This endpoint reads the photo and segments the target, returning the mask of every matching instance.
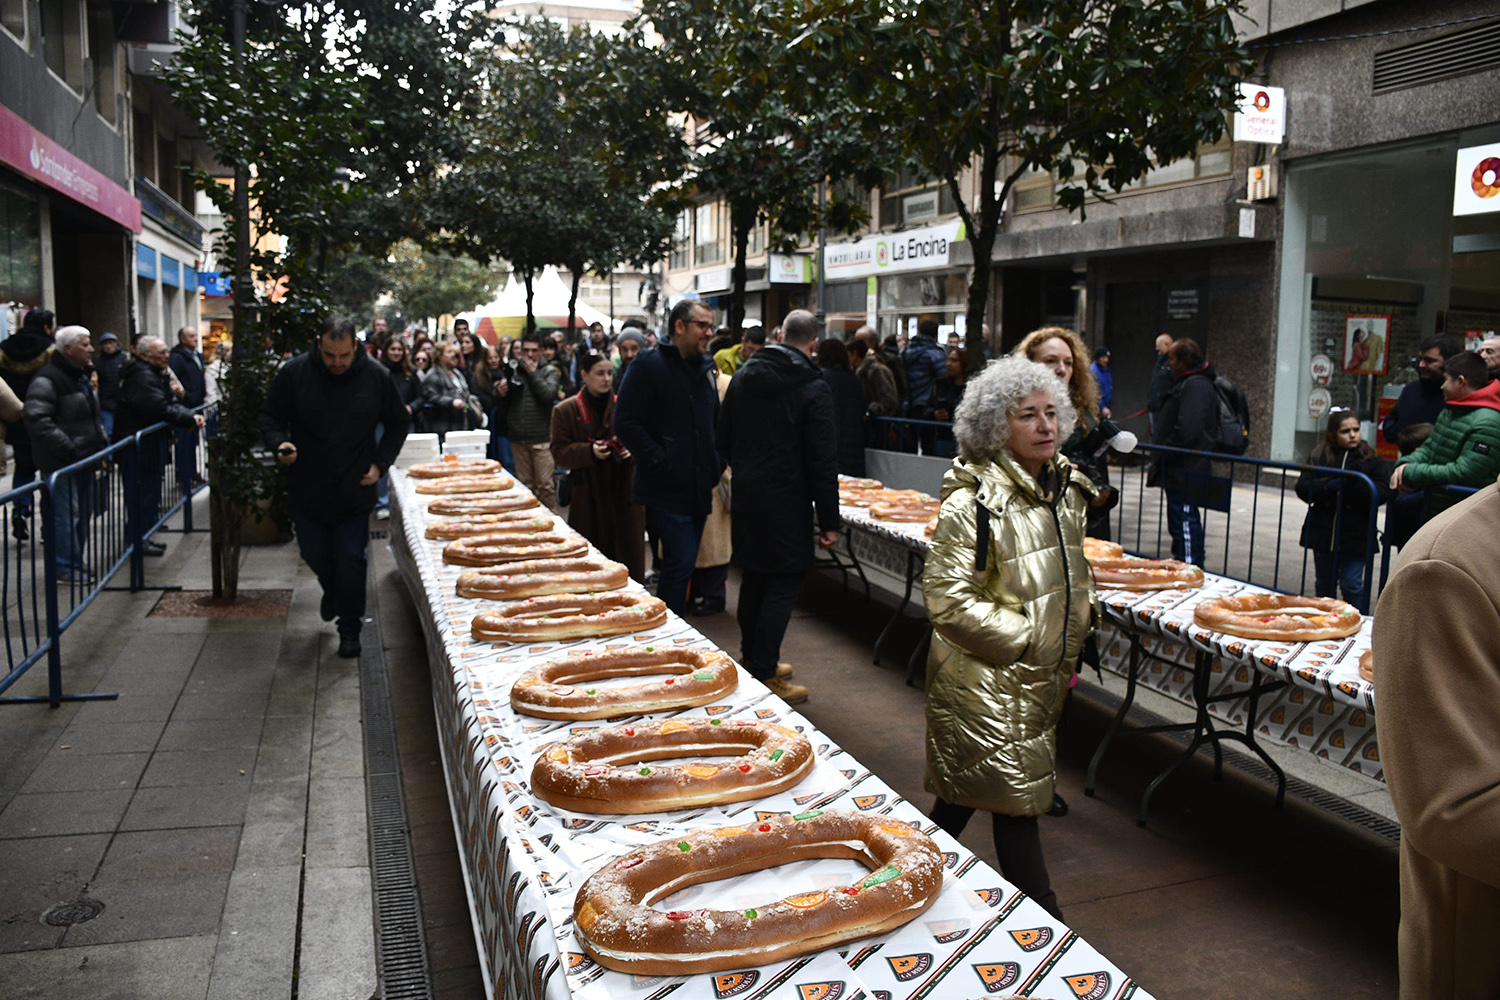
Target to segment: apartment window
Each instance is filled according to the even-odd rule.
[[[41,0],[40,4],[44,57],[48,67],[72,88],[80,92],[84,89],[84,35],[81,0]]]
[[[747,258],[759,255],[765,252],[767,244],[767,228],[765,224],[757,223],[750,228],[746,252]]]
[[[1015,212],[1051,208],[1053,204],[1054,186],[1051,172],[1032,166],[1012,185],[1012,203]]]
[[[178,187],[178,172],[174,169],[175,157],[175,143],[169,139],[157,137],[156,177],[151,178],[168,196],[180,202]]]
[[[18,39],[24,39],[26,26],[25,9],[26,5],[25,0],[0,0],[0,26]]]
[[[935,182],[930,178],[923,178],[910,171],[902,171],[890,187],[882,190],[879,224],[883,228],[904,225],[915,225],[956,213],[958,209],[950,187],[945,181]]]
[[[1141,179],[1127,186],[1126,190],[1169,184],[1230,174],[1232,162],[1232,142],[1227,136],[1220,142],[1199,148],[1194,155],[1152,167]]]
[[[692,241],[692,212],[689,208],[678,213],[672,251],[670,256],[669,267],[675,271],[685,270],[689,267],[690,259],[690,249]]]
[[[113,30],[113,16],[110,8],[93,8],[91,12],[89,46],[94,78],[94,99],[98,114],[112,125],[116,123],[118,113],[117,100],[119,92],[118,71],[116,60],[116,46]]]
[[[720,263],[725,259],[719,224],[719,203],[715,201],[699,205],[694,210],[694,252],[693,257],[695,266],[699,266]]]

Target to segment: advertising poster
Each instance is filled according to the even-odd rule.
[[[1345,329],[1343,371],[1350,374],[1385,374],[1388,367],[1388,338],[1391,319],[1390,315],[1368,314],[1350,314],[1345,317]]]

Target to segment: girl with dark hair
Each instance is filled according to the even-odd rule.
[[[1311,551],[1315,573],[1315,596],[1336,598],[1340,589],[1344,600],[1362,608],[1365,595],[1364,569],[1371,539],[1369,531],[1370,495],[1364,485],[1347,477],[1309,471],[1302,473],[1296,487],[1297,495],[1310,505],[1301,531],[1301,545]],[[1388,483],[1390,476],[1389,463],[1377,455],[1371,446],[1362,440],[1360,420],[1348,409],[1337,409],[1329,414],[1324,440],[1314,448],[1308,460],[1311,465],[1363,473],[1374,482],[1376,507],[1387,502],[1391,494]]]

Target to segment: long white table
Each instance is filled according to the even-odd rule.
[[[459,568],[441,563],[442,543],[425,539],[427,497],[416,495],[405,473],[392,472],[392,547],[423,622],[434,682],[433,697],[449,794],[489,996],[533,1000],[574,996],[591,1000],[678,1000],[830,1000],[1036,996],[1110,998],[1148,997],[1133,980],[931,823],[911,804],[741,669],[738,689],[720,703],[683,711],[680,716],[769,719],[807,734],[818,760],[810,776],[789,791],[760,800],[673,814],[598,816],[557,809],[532,795],[528,780],[533,762],[547,743],[604,724],[551,722],[515,714],[509,706],[509,687],[523,672],[564,652],[636,643],[713,647],[707,639],[675,616],[649,634],[524,645],[471,640],[469,621],[487,602],[454,597]],[[606,971],[583,954],[570,923],[574,896],[581,881],[607,861],[639,845],[698,828],[814,808],[836,808],[878,813],[918,824],[937,840],[947,859],[946,887],[930,911],[894,932],[788,962],[691,977],[641,977]],[[860,869],[855,862],[819,859],[689,889],[657,904],[665,909],[720,905],[747,906],[782,898],[791,886],[845,885]]]

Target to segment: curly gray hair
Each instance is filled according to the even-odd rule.
[[[1039,390],[1045,392],[1053,400],[1057,412],[1059,444],[1070,436],[1076,422],[1076,411],[1070,400],[1067,386],[1047,366],[1016,356],[992,360],[979,375],[969,381],[955,414],[954,433],[962,459],[972,462],[995,458],[1007,445],[1009,436],[1008,414],[1017,409],[1026,397]]]

